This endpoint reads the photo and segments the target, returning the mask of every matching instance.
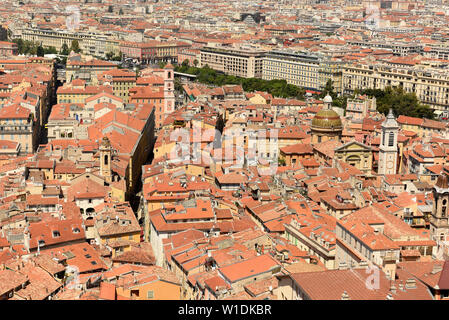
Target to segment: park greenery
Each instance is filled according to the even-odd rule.
[[[350,95],[346,94],[338,94],[333,85],[333,81],[329,79],[320,94],[315,95],[316,98],[322,99],[328,94],[333,98],[333,106],[346,109],[348,98],[353,98],[360,95],[365,95],[376,98],[377,109],[380,113],[387,114],[391,108],[396,116],[405,115],[413,117],[435,119],[434,111],[427,105],[420,103],[415,93],[405,92],[402,87],[388,87],[384,90],[378,89],[371,89],[355,90],[354,94]],[[207,66],[200,68],[196,67],[197,63],[193,62],[195,66],[190,66],[186,59],[182,64],[175,67],[175,71],[195,75],[198,82],[217,86],[221,86],[231,84],[242,85],[243,89],[247,92],[261,91],[268,92],[276,97],[304,99],[305,95],[305,89],[288,83],[284,80],[264,80],[256,78],[243,78],[224,74],[214,70]]]
[[[106,54],[106,59],[109,61],[122,61],[122,52],[119,52],[118,56],[117,54],[116,56],[113,52],[109,52],[107,53]]]
[[[435,115],[430,106],[420,103],[415,93],[405,92],[402,87],[388,87],[384,90],[376,89],[365,89],[358,92],[355,92],[364,95],[373,96],[376,98],[377,108],[378,111],[386,115],[391,107],[396,116],[403,115],[421,118],[434,119]]]
[[[244,91],[248,92],[261,91],[270,93],[275,97],[289,98],[304,99],[305,89],[289,84],[284,80],[265,80],[257,78],[245,78],[224,74],[210,68],[207,65],[201,68],[194,66],[190,66],[186,59],[182,64],[175,67],[175,71],[178,72],[196,75],[198,82],[216,86],[231,85],[241,85]]]
[[[331,80],[328,80],[324,89],[318,97],[323,98],[328,94],[332,97],[334,106],[346,109],[348,98],[353,98],[357,96],[364,95],[376,98],[377,111],[385,115],[388,114],[390,107],[396,116],[403,115],[414,117],[423,118],[434,119],[435,116],[433,110],[427,105],[420,103],[415,93],[409,93],[404,91],[402,87],[387,87],[383,90],[379,89],[371,89],[355,90],[354,95],[338,95],[334,90],[333,84]]]
[[[13,42],[17,44],[18,48],[18,54],[37,56],[43,56],[46,54],[54,54],[69,55],[72,50],[76,53],[80,53],[81,51],[78,40],[73,40],[70,48],[64,43],[59,53],[56,48],[52,46],[50,47],[43,47],[40,43],[27,40],[18,39],[14,39]]]

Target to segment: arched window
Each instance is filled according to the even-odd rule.
[[[442,202],[442,208],[441,215],[442,217],[446,217],[447,205],[447,199],[443,199]]]
[[[107,155],[105,155],[104,158],[104,165],[108,165],[109,160],[109,156]]]
[[[388,146],[393,146],[394,144],[394,134],[395,133],[391,132],[389,134],[389,141]]]

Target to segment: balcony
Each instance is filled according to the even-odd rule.
[[[382,258],[384,262],[389,262],[396,261],[397,259],[397,258],[396,254],[391,252],[387,252]]]

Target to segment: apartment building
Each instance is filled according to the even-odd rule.
[[[55,47],[59,52],[65,43],[70,48],[72,41],[77,40],[83,53],[101,57],[105,57],[108,52],[112,52],[117,56],[119,52],[119,48],[118,41],[109,36],[109,35],[91,32],[82,32],[76,31],[72,32],[68,31],[34,28],[30,28],[21,30],[21,39],[32,41],[39,43],[44,47]]]
[[[411,54],[420,53],[423,51],[423,46],[419,43],[402,43],[397,41],[393,42],[379,41],[371,41],[352,39],[347,41],[348,44],[351,45],[363,47],[368,48],[373,48],[390,50],[394,55],[401,56],[406,56]],[[397,28],[395,28],[395,32],[398,32]]]
[[[198,64],[200,52],[200,50],[196,49],[187,48],[185,49],[180,49],[178,52],[178,56],[177,60],[179,63],[183,63],[186,59],[188,61],[190,65],[194,65],[196,60],[197,64]]]
[[[428,232],[415,230],[402,220],[392,215],[388,212],[379,204],[363,208],[336,222],[336,243],[335,266],[341,269],[359,267],[365,264],[374,264],[380,267],[391,279],[395,279],[396,269],[396,263],[404,259],[405,250],[416,250],[418,259],[423,258],[423,260],[431,256],[434,250],[436,243],[431,240]]]
[[[357,89],[384,89],[389,86],[392,87],[403,87],[406,92],[416,93],[417,98],[423,103],[430,106],[439,113],[445,111],[449,111],[449,78],[446,72],[430,68],[416,67],[400,67],[388,66],[384,64],[374,65],[366,65],[355,63],[357,64],[345,64],[342,68],[342,92],[352,94]]]
[[[92,84],[98,84],[98,77],[101,73],[115,69],[116,69],[117,65],[113,63],[96,59],[88,61],[68,61],[66,67],[66,82],[70,83],[73,79],[81,79],[86,81]]]
[[[318,91],[322,90],[329,79],[333,81],[333,84],[336,91],[341,91],[341,63],[336,61],[332,61],[324,55],[313,54],[302,52],[286,51],[272,51],[267,53],[263,60],[262,80],[286,79],[287,83],[306,88],[311,90]]]
[[[37,146],[38,138],[37,130],[35,128],[37,124],[35,120],[32,112],[28,109],[17,104],[13,104],[2,108],[0,111],[0,140],[6,140],[18,143],[21,145],[21,152],[26,153],[33,153]]]
[[[87,86],[84,80],[77,79],[71,83],[58,88],[57,93],[57,103],[85,103],[87,98],[94,96],[102,92],[113,94],[113,88],[110,86]]]
[[[205,46],[200,51],[200,57],[199,66],[203,67],[207,65],[212,69],[223,72],[226,74],[247,78],[262,78],[263,60],[266,51],[252,47],[243,47],[209,46]]]
[[[16,43],[1,41],[0,42],[0,56],[8,56],[17,55],[18,53],[18,47]]]
[[[98,78],[99,83],[103,85],[111,85],[113,88],[113,94],[117,97],[121,97],[119,98],[123,99],[127,104],[129,96],[129,89],[130,89],[136,86],[137,78],[137,73],[124,69],[111,69],[113,70],[106,71],[99,75]]]
[[[153,40],[142,43],[143,42],[128,42],[130,41],[120,43],[120,52],[126,57],[136,59],[145,63],[154,63],[160,61],[167,61],[169,60],[175,63],[178,61],[178,50],[188,48],[192,45],[183,42],[169,41],[165,42]]]
[[[347,102],[346,113],[346,117],[350,118],[354,120],[362,121],[364,118],[370,114],[375,114],[377,110],[376,97],[369,98],[366,96],[360,96],[352,99],[348,99]]]

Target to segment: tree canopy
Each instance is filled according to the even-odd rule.
[[[76,53],[80,53],[81,51],[78,40],[72,40],[71,44],[71,48],[70,49]]]
[[[383,114],[387,114],[390,108],[391,108],[396,115],[404,115],[414,117],[433,119],[435,116],[433,110],[427,105],[420,103],[415,93],[405,92],[402,87],[388,87],[384,90],[376,89],[365,89],[360,91],[360,94],[365,94],[369,96],[373,96],[376,98],[377,110]]]
[[[175,66],[175,71],[183,73],[192,74],[197,76],[197,81],[203,83],[218,86],[228,85],[232,84],[237,85],[241,85],[244,90],[248,92],[261,91],[268,92],[276,97],[304,99],[305,89],[291,84],[288,84],[286,80],[265,80],[257,78],[245,78],[228,75],[218,72],[212,69],[207,65],[201,68],[194,67],[183,61],[182,65]]]

